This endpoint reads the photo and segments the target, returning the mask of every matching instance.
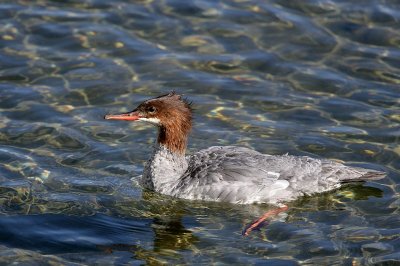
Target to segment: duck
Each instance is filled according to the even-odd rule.
[[[243,235],[247,235],[261,224],[268,218],[276,215],[288,209],[287,203],[306,195],[312,195],[340,188],[344,183],[377,180],[384,178],[387,174],[381,171],[351,166],[332,160],[285,154],[281,155],[275,155],[263,154],[250,148],[237,146],[212,146],[186,156],[187,142],[193,125],[193,113],[192,102],[173,91],[163,95],[143,101],[132,111],[126,113],[105,115],[105,120],[115,120],[133,122],[141,121],[154,125],[158,130],[157,140],[149,159],[145,165],[140,183],[145,189],[174,197],[190,200],[196,200],[245,204],[264,203],[280,207],[269,211],[244,229]]]

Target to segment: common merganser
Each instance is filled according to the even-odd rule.
[[[323,192],[339,188],[342,183],[357,181],[377,180],[383,178],[386,174],[380,171],[348,166],[330,160],[312,158],[307,156],[275,155],[262,154],[249,148],[232,146],[214,146],[197,152],[189,156],[185,156],[186,147],[189,133],[192,127],[192,112],[191,103],[174,92],[147,100],[142,103],[133,111],[121,114],[105,115],[106,120],[143,121],[150,123],[158,127],[158,135],[157,144],[149,160],[145,166],[141,181],[142,187],[156,192],[185,199],[225,202],[240,204],[264,203],[280,205],[280,208],[270,211],[254,222],[243,232],[246,235],[268,217],[288,209],[283,203],[294,200],[300,196]]]

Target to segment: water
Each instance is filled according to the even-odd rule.
[[[150,1],[26,1],[0,1],[0,106],[1,110],[0,133],[0,265],[16,262],[25,265],[48,264],[82,265],[199,264],[337,265],[394,265],[400,262],[400,185],[400,107],[400,5],[398,1]],[[329,158],[388,172],[388,177],[380,181],[346,186],[339,190],[300,199],[290,204],[290,210],[247,238],[240,235],[244,226],[272,207],[267,205],[238,206],[227,204],[183,201],[143,191],[137,182],[155,138],[155,130],[147,125],[102,120],[103,114],[128,111],[146,98],[166,93],[171,90],[186,94],[195,104],[195,121],[188,152],[214,145],[240,145],[250,147],[264,153],[306,155]]]

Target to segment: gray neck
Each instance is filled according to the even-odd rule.
[[[179,183],[179,178],[183,175],[186,170],[188,165],[184,155],[177,154],[172,152],[168,150],[165,146],[157,144],[154,150],[152,155],[146,164],[144,170],[141,182],[143,187],[147,189],[155,191],[160,193],[167,194],[171,195],[173,188]]]

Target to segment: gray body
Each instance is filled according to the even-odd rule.
[[[379,179],[385,176],[385,173],[374,170],[352,167],[328,160],[322,160],[304,156],[281,155],[281,156],[262,154],[249,148],[230,146],[214,146],[186,157],[169,151],[166,147],[159,145],[146,165],[142,179],[142,185],[146,188],[164,194],[185,199],[215,201],[245,204],[256,203],[263,203],[276,204],[293,200],[301,196],[324,192],[340,187],[342,183],[347,182]]]

